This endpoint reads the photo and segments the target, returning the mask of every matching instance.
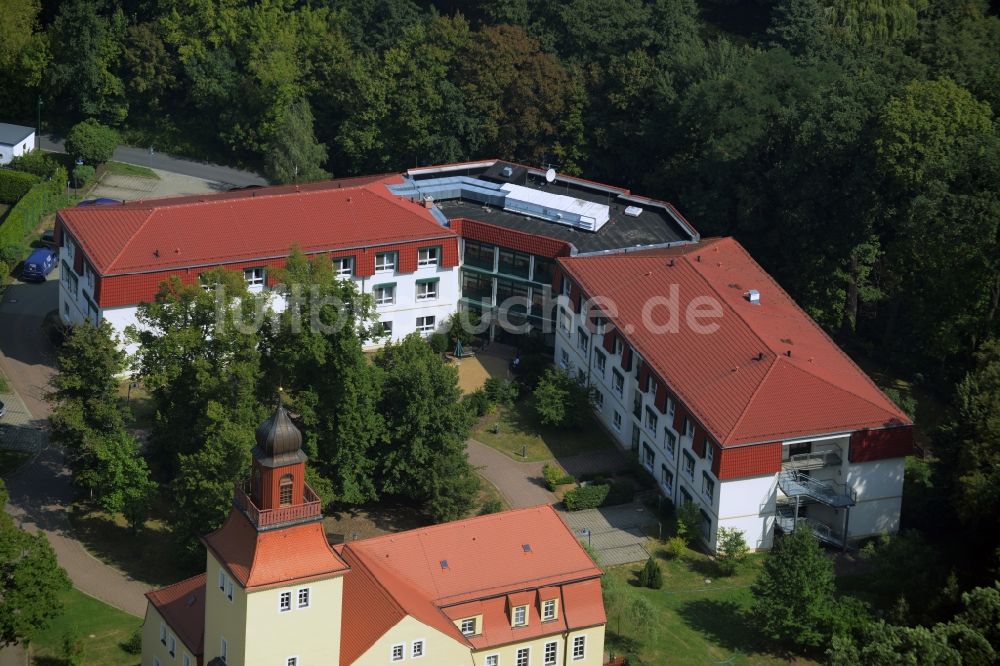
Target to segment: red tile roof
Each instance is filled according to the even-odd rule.
[[[455,237],[455,232],[440,225],[426,208],[387,192],[386,183],[402,180],[399,176],[382,176],[341,182],[335,187],[329,183],[277,187],[209,195],[60,210],[57,223],[76,239],[99,274],[110,275],[169,270],[286,256],[292,243],[307,253],[364,247],[419,240]]]
[[[205,598],[206,574],[202,574],[160,589],[148,592],[145,595],[180,641],[191,651],[193,656],[200,657],[203,653],[203,641],[205,614]]]
[[[233,509],[222,527],[202,539],[206,546],[244,588],[249,589],[278,585],[290,582],[334,575],[348,571],[350,567],[330,548],[321,521],[258,532],[243,514]]]
[[[563,270],[582,287],[588,298],[601,297],[613,300],[618,314],[607,312],[612,323],[714,439],[725,446],[773,441],[819,434],[911,425],[910,421],[755,261],[735,239],[722,238],[674,248],[612,255],[559,258]],[[643,309],[651,297],[669,298],[672,288],[678,289],[680,322],[677,332],[656,333],[643,323]],[[685,323],[685,311],[697,299],[721,305],[722,317],[700,319],[700,324],[719,324],[714,333],[698,333]],[[665,307],[652,309],[654,324],[668,323]],[[751,304],[744,295],[750,288],[760,291],[760,304]]]

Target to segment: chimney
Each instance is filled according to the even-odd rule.
[[[760,305],[760,294],[758,290],[754,289],[751,289],[746,292],[745,297],[751,304]]]
[[[434,204],[434,200],[433,196],[427,195],[423,197],[422,204],[425,209],[429,209],[432,208]]]

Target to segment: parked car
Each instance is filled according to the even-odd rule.
[[[32,252],[24,264],[21,275],[21,279],[27,281],[44,281],[46,277],[53,269],[56,265],[57,259],[55,252],[50,248],[38,248]]]
[[[102,197],[89,200],[82,201],[77,204],[77,207],[81,207],[99,205],[119,204],[124,203],[120,200],[109,198],[104,198]]]
[[[6,409],[5,405],[1,400],[0,402],[0,418],[1,418],[5,415],[6,411]]]
[[[54,229],[46,229],[42,234],[40,241],[42,244],[48,247],[55,247]]]

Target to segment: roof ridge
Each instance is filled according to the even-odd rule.
[[[450,528],[458,525],[476,521],[486,522],[504,516],[523,513],[551,506],[543,503],[526,507],[515,508],[496,513],[478,516],[472,516],[458,520],[419,527],[408,530],[375,536],[351,542],[356,545],[379,542],[418,532],[422,533]]]
[[[110,273],[118,260],[141,232],[150,222],[159,209],[153,208],[149,210],[145,219],[134,231],[107,265],[106,273]]]
[[[728,442],[733,433],[736,432],[749,412],[751,411],[751,406],[754,402],[762,385],[764,384],[781,361],[782,357],[780,355],[776,355],[772,362],[752,393],[750,398],[744,406],[729,432],[726,435],[725,442],[720,441],[720,445]]]
[[[205,578],[207,581],[207,572],[203,572],[163,587],[147,591],[144,595],[152,601],[152,597],[163,591],[178,587],[200,578]]]

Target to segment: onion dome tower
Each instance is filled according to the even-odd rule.
[[[279,405],[273,415],[258,426],[255,434],[256,444],[252,452],[253,459],[250,488],[250,495],[255,505],[263,511],[303,504],[305,489],[305,464],[307,457],[302,450],[302,435],[293,423],[284,407]]]

